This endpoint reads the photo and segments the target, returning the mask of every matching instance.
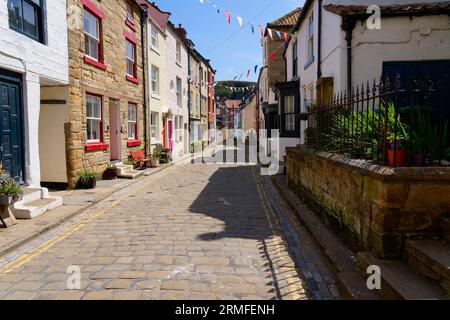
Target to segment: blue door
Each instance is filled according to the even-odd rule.
[[[0,70],[0,113],[1,117],[0,126],[0,160],[5,171],[9,172],[14,179],[19,183],[24,183],[23,156],[22,109],[21,100],[21,76],[17,74],[6,71]]]

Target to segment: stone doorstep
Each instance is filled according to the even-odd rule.
[[[341,239],[322,222],[322,220],[305,206],[293,191],[291,191],[286,181],[286,176],[275,176],[272,181],[283,198],[301,221],[317,244],[326,258],[331,265],[331,270],[335,273],[341,293],[346,299],[363,300],[379,300],[380,296],[367,288],[365,279],[357,272],[355,253],[342,243]]]
[[[437,240],[429,240],[413,241],[409,240],[405,242],[405,247],[408,257],[408,264],[415,270],[424,276],[439,282],[441,286],[447,293],[450,297],[450,245]]]
[[[386,260],[381,260],[377,259],[367,252],[357,254],[357,261],[358,269],[362,275],[367,276],[367,268],[372,265],[380,267],[381,271],[381,294],[384,298],[400,300],[444,300],[448,299],[441,288],[426,278],[414,272],[404,263],[398,261]]]
[[[82,206],[73,212],[67,215],[62,218],[45,225],[44,225],[38,230],[33,231],[19,238],[8,243],[7,245],[0,247],[0,257],[4,256],[18,248],[37,238],[43,234],[52,230],[64,223],[68,221],[78,215],[84,212],[88,209],[101,201],[118,192],[119,192],[125,188],[140,182],[142,179],[132,180],[123,185],[119,189],[111,188],[111,190],[105,193],[99,194],[99,197],[93,201],[87,204]],[[172,165],[167,166],[159,168],[159,169],[144,175],[148,177],[152,176],[166,169],[171,167]],[[61,208],[65,206],[59,207]]]

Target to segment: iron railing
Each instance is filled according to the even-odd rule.
[[[449,88],[446,74],[443,74],[439,81],[433,82],[428,75],[419,80],[413,73],[404,85],[401,81],[400,76],[398,72],[393,82],[386,76],[378,82],[374,80],[371,85],[369,82],[355,88],[335,95],[329,102],[321,105],[312,106],[307,112],[308,126],[305,132],[308,146],[318,151],[324,151],[342,154],[354,159],[363,159],[381,164],[393,166],[412,166],[441,165],[444,160],[450,160],[450,131],[449,127],[450,109]]]

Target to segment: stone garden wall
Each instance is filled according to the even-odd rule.
[[[401,257],[403,248],[403,242],[408,238],[431,238],[440,236],[439,224],[441,215],[450,213],[450,168],[435,167],[431,168],[389,168],[371,164],[364,161],[352,160],[342,156],[326,153],[315,153],[304,147],[287,149],[287,174],[290,186],[306,202],[328,223],[356,250],[368,250],[379,257]]]

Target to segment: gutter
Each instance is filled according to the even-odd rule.
[[[151,154],[151,140],[149,136],[148,124],[149,122],[149,113],[150,109],[149,98],[147,95],[147,71],[146,66],[147,56],[146,58],[147,34],[147,10],[142,10],[141,19],[141,38],[142,56],[143,62],[142,60],[143,70],[143,79],[144,101],[144,131],[145,141],[144,143],[147,156]]]
[[[318,52],[317,71],[317,79],[319,79],[322,77],[321,64],[321,54],[322,48],[321,44],[322,36],[322,6],[323,0],[319,0],[318,3],[319,6],[318,11]]]

